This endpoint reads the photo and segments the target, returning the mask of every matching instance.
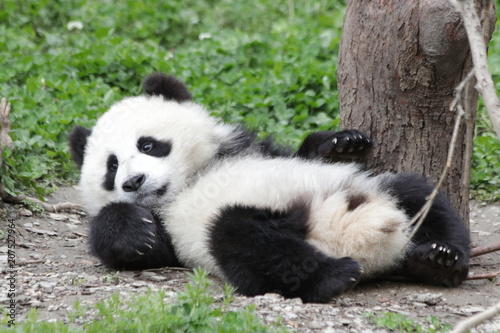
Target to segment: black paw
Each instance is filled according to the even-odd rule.
[[[468,273],[469,259],[469,254],[453,246],[440,242],[428,242],[419,245],[413,250],[408,260],[409,273],[419,281],[431,284],[443,284],[447,286],[456,286],[463,282],[467,277]]]
[[[314,285],[311,291],[301,297],[304,302],[327,302],[334,298],[351,289],[357,285],[361,278],[363,271],[361,264],[355,260],[349,257],[343,257],[345,258],[335,259],[331,258],[327,264],[321,268],[321,270],[318,275],[318,280]]]
[[[144,211],[136,212],[135,216],[131,216],[124,224],[129,226],[124,230],[120,238],[111,247],[111,253],[122,262],[132,262],[140,259],[151,252],[156,242],[156,225],[153,217],[150,212],[144,209]]]
[[[92,222],[90,237],[90,243],[92,252],[107,266],[111,268],[118,269],[132,267],[131,263],[134,263],[143,259],[154,249],[158,240],[157,234],[158,228],[152,215],[149,211],[143,208],[132,204],[120,203],[114,203],[104,208]]]
[[[311,159],[316,158],[321,158],[328,161],[350,161],[360,159],[373,147],[373,143],[369,137],[361,131],[355,130],[345,130],[340,132],[324,131],[311,133],[304,141],[297,154],[298,156]]]

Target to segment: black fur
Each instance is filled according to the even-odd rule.
[[[165,157],[169,155],[172,149],[172,143],[169,141],[158,140],[152,137],[148,136],[146,137],[144,136],[139,138],[137,144],[137,148],[143,153],[155,157]]]
[[[287,157],[292,156],[293,152],[289,148],[275,144],[272,136],[268,136],[263,140],[258,142],[258,145],[261,152],[264,156],[277,157]]]
[[[356,130],[346,130],[338,132],[326,131],[313,132],[305,138],[296,155],[299,157],[310,159],[322,159],[329,162],[359,161],[366,156],[373,146],[373,142],[367,135],[360,131]]]
[[[73,130],[70,134],[68,138],[69,142],[70,154],[72,159],[79,168],[81,168],[83,163],[84,157],[85,148],[87,143],[88,136],[91,134],[91,130],[89,130],[81,126],[75,126]]]
[[[105,190],[109,191],[113,191],[115,187],[115,179],[118,167],[118,161],[116,155],[112,154],[110,156],[109,154],[106,164],[106,172],[102,185]]]
[[[168,266],[180,266],[175,254],[170,237],[165,231],[163,225],[146,209],[130,203],[111,203],[103,208],[96,217],[92,220],[89,239],[91,252],[101,260],[107,267],[115,269],[132,269],[130,270],[153,268]]]
[[[466,279],[468,272],[470,237],[469,231],[465,224],[451,207],[447,197],[441,192],[436,198],[426,218],[413,239],[415,247],[408,257],[405,265],[401,273],[409,276],[415,280],[427,283],[451,286],[456,286]],[[405,210],[408,215],[413,217],[425,203],[426,197],[432,192],[433,187],[427,184],[423,177],[408,173],[402,173],[388,179],[384,185],[399,201],[399,205]]]
[[[263,156],[278,157],[288,157],[293,155],[293,152],[287,147],[281,146],[274,143],[272,137],[270,136],[263,140],[258,141],[256,132],[248,130],[243,126],[238,126],[233,132],[233,139],[228,142],[224,142],[219,148],[217,155],[220,158],[241,154],[250,149],[255,147],[261,152]]]
[[[325,302],[354,286],[359,280],[362,270],[358,262],[348,257],[338,259],[326,256],[305,241],[308,230],[306,223],[309,212],[308,205],[298,204],[284,212],[274,212],[267,209],[237,205],[224,208],[217,217],[210,230],[210,251],[229,282],[233,284],[240,293],[250,296],[272,292],[276,292],[290,298],[299,297],[305,302]]]
[[[161,73],[153,73],[146,77],[143,83],[144,90],[147,95],[156,95],[163,96],[167,100],[174,100],[178,102],[183,102],[192,100],[192,96],[188,90],[184,83],[172,76]]]

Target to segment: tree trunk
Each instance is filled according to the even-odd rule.
[[[350,0],[348,3],[339,55],[338,86],[341,111],[341,127],[361,129],[372,137],[376,145],[367,160],[370,167],[378,171],[412,171],[422,174],[435,183],[439,177],[445,164],[456,114],[449,109],[454,89],[471,70],[472,64],[467,37],[459,16],[444,0],[399,1],[395,0]],[[470,166],[473,132],[473,125],[467,130],[464,123],[458,138],[455,157],[443,189],[451,199],[453,206],[458,209],[463,219],[468,223],[468,210]],[[463,106],[474,119],[477,105],[477,94],[472,81],[464,95],[468,93],[468,105]]]

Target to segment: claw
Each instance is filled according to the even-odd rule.
[[[458,259],[458,255],[456,255],[454,259],[456,262]]]
[[[149,231],[148,234],[153,237],[157,236],[154,234],[156,233],[154,233],[151,231]]]
[[[437,247],[437,244],[435,243],[431,245],[431,248],[434,249]]]
[[[153,245],[155,242],[155,240],[153,238],[149,238],[149,240]]]
[[[334,138],[332,141],[333,144],[336,145],[338,141],[337,138]]]
[[[351,282],[356,282],[356,279],[351,277],[351,279],[350,277]]]
[[[136,250],[136,253],[141,256],[145,255],[143,254],[145,253],[138,251],[140,250]]]
[[[151,220],[146,218],[142,218],[142,222],[143,221],[147,223],[151,224],[154,222]]]
[[[145,245],[151,249],[152,249],[152,246],[149,244],[145,243]]]

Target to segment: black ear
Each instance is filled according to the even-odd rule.
[[[85,148],[87,144],[87,140],[89,135],[91,134],[91,130],[89,130],[81,126],[75,126],[68,138],[69,142],[70,153],[73,161],[74,161],[80,169],[83,163]]]
[[[184,83],[172,76],[161,73],[153,73],[146,77],[143,84],[144,89],[147,95],[159,95],[163,96],[166,100],[174,100],[180,102],[192,100],[192,96],[188,90]]]

